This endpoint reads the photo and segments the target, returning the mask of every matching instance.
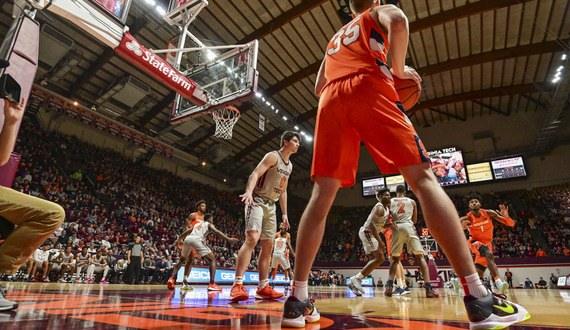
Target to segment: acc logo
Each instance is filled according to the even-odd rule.
[[[222,274],[221,272],[221,276],[222,280],[235,280],[235,274],[233,273],[227,273],[223,272]]]
[[[140,46],[137,42],[133,40],[134,41],[127,42],[126,45],[127,48],[135,53],[136,55],[141,56],[142,56],[142,49],[141,51]]]

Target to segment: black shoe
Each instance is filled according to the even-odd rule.
[[[293,296],[289,296],[285,303],[282,321],[281,324],[282,327],[295,327],[297,328],[305,326],[305,322],[308,323],[314,323],[320,321],[320,315],[318,311],[313,304],[314,300],[308,299],[302,302]]]
[[[531,315],[522,306],[506,300],[506,296],[492,293],[488,290],[488,295],[483,298],[477,298],[471,295],[465,295],[464,302],[470,323],[470,329],[501,329],[516,323],[529,319]]]

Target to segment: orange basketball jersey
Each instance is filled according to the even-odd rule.
[[[187,229],[194,226],[196,223],[203,222],[204,220],[204,216],[199,214],[198,212],[195,212],[190,215],[194,214],[195,216],[191,224]]]
[[[494,228],[492,219],[488,215],[485,209],[480,209],[481,214],[480,217],[476,217],[471,211],[467,215],[471,222],[469,229],[470,234],[473,239],[482,243],[488,243],[492,242],[493,238],[493,228]]]
[[[342,28],[335,34],[327,46],[325,66],[325,77],[328,83],[351,76],[363,73],[376,77],[393,85],[393,80],[387,62],[387,55],[389,48],[388,39],[380,29],[370,14],[370,10],[367,10]]]

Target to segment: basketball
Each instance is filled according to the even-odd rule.
[[[399,96],[401,102],[405,110],[408,111],[419,101],[421,93],[420,91],[421,89],[414,79],[401,79],[395,76],[393,76],[395,88]]]

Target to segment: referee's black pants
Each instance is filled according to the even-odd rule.
[[[125,272],[124,278],[124,282],[127,284],[139,284],[140,279],[141,267],[141,257],[139,256],[131,256],[130,258],[130,262]]]

